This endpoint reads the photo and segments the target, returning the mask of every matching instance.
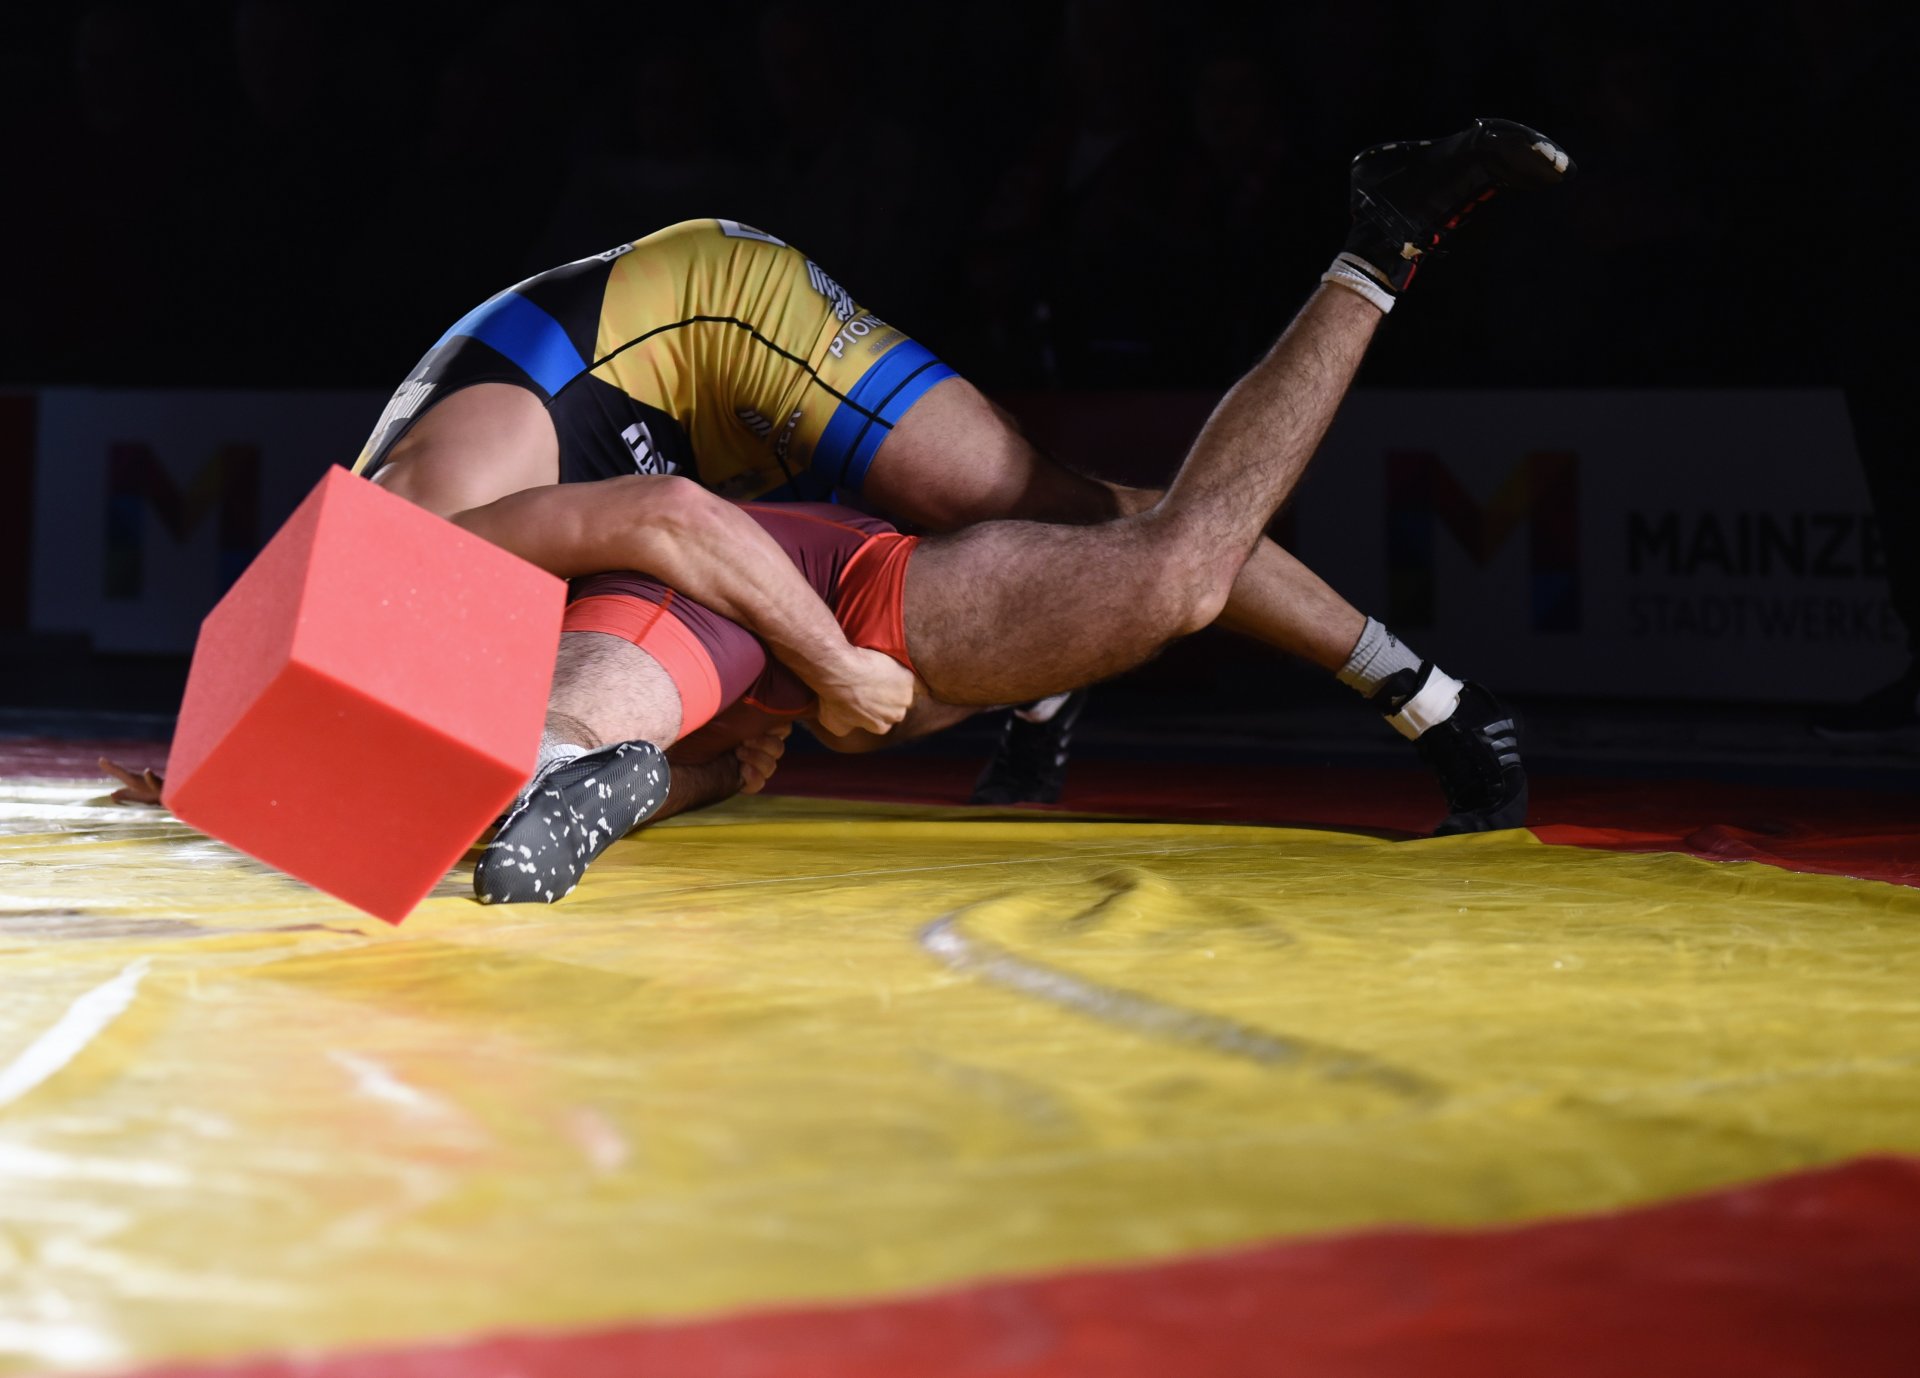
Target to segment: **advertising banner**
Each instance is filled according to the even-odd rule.
[[[1725,391],[1422,392],[1361,390],[1350,398],[1277,529],[1282,540],[1344,596],[1452,670],[1518,693],[1803,702],[1848,700],[1892,678],[1906,663],[1905,630],[1888,602],[1884,542],[1859,469],[1843,394],[1835,390]],[[1133,394],[1008,399],[1036,442],[1091,472],[1132,482],[1163,481],[1214,405],[1211,395]]]
[[[1354,398],[1316,460],[1291,527],[1296,551],[1356,603],[1438,657],[1514,692],[1787,702],[1847,700],[1893,677],[1905,663],[1905,632],[1888,599],[1883,535],[1871,509],[1841,393],[1811,390],[1754,392],[1381,393]]]
[[[53,388],[39,390],[30,589],[31,626],[38,632],[84,632],[98,650],[128,653],[185,653],[192,647],[200,620],[329,464],[352,462],[386,399],[381,394],[352,392],[144,391]]]
[[[1298,554],[1346,597],[1448,667],[1518,693],[1790,702],[1842,701],[1892,677],[1905,662],[1905,631],[1890,607],[1883,537],[1869,505],[1841,393],[1811,391],[1360,392],[1350,399],[1278,529]],[[30,612],[35,631],[84,633],[105,652],[185,653],[200,619],[328,464],[352,459],[387,399],[381,394],[45,390],[37,399]],[[1005,399],[1039,444],[1073,463],[1125,480],[1152,484],[1171,471],[1217,399],[1200,394],[1030,395]]]

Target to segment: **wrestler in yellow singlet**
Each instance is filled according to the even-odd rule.
[[[894,422],[932,385],[954,373],[929,351],[865,310],[814,262],[773,236],[730,220],[697,220],[671,226],[645,238],[535,276],[491,298],[448,329],[395,391],[353,469],[370,477],[416,421],[446,396],[474,383],[505,382],[527,388],[543,400],[558,435],[562,483],[641,473],[680,473],[731,499],[821,500],[840,490],[857,494],[873,457]]]

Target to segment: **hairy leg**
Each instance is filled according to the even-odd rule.
[[[905,594],[906,632],[917,669],[938,698],[958,704],[995,704],[1044,696],[1120,672],[1148,657],[1168,640],[1204,627],[1221,614],[1250,551],[1317,447],[1349,386],[1381,315],[1377,309],[1345,289],[1321,287],[1266,357],[1228,393],[1209,419],[1167,493],[1150,509],[1103,525],[1078,527],[995,521],[923,542],[908,569]]]
[[[1385,313],[1344,287],[1321,285],[1266,356],[1225,395],[1204,426],[1155,511],[1176,514],[1196,527],[1203,538],[1234,550],[1234,576],[1318,448]]]
[[[1261,538],[1242,567],[1217,625],[1257,640],[1332,672],[1341,668],[1365,626],[1367,618],[1293,554],[1270,539]],[[1150,509],[1162,496],[1159,492],[1115,485],[1111,489],[1121,509],[1129,514]]]
[[[622,741],[645,740],[664,750],[680,737],[682,702],[673,681],[653,656],[620,636],[584,631],[562,634],[543,738],[543,750],[552,743],[593,750]]]
[[[1257,544],[1237,578],[1218,625],[1276,647],[1333,673],[1346,662],[1367,621],[1366,617],[1292,553],[1265,538]]]
[[[567,632],[562,635],[536,774],[554,760],[627,742],[643,741],[665,751],[681,737],[683,707],[679,691],[670,675],[651,654],[619,636],[593,632]],[[667,799],[648,821],[656,821],[719,801],[749,785],[756,792],[777,763],[788,728],[783,725],[729,754],[695,765],[677,764],[671,771]],[[742,768],[752,762],[753,778]]]
[[[1182,568],[1156,530],[1165,522],[1150,513],[1094,527],[1021,522],[986,522],[949,535],[923,539],[907,568],[904,595],[905,628],[914,666],[936,698],[953,704],[987,706],[1028,701],[1110,677],[1144,661],[1171,639],[1206,625],[1193,592],[1204,582],[1201,561]]]
[[[878,508],[936,532],[953,531],[982,521],[1011,519],[1080,524],[1109,520],[1123,513],[1110,487],[1067,468],[1040,453],[1007,416],[964,378],[951,377],[930,388],[894,426],[878,449],[861,491]]]
[[[863,491],[879,508],[940,533],[999,518],[1070,524],[1105,522],[1151,508],[1161,496],[1158,492],[1109,484],[1074,472],[1038,451],[1007,416],[962,378],[950,378],[935,386],[900,420],[880,448]],[[1221,624],[1330,671],[1341,667],[1358,638],[1367,619],[1301,561],[1270,540],[1260,539],[1233,584]]]
[[[670,770],[662,753],[677,736],[682,718],[682,699],[667,672],[653,656],[621,637],[595,632],[567,632],[562,637],[536,771],[475,863],[474,893],[486,903],[553,902],[571,893],[594,860],[618,839],[644,823],[717,800],[741,787],[740,765],[733,758],[680,772]]]

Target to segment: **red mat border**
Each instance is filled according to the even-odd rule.
[[[1196,1373],[1223,1378],[1555,1375],[1559,1378],[1735,1373],[1756,1378],[1910,1375],[1920,1370],[1920,1158],[1876,1158],[1641,1209],[1514,1228],[1460,1232],[1389,1231],[1264,1246],[1227,1254],[973,1286],[927,1296],[549,1335],[509,1335],[360,1352],[141,1369],[141,1378],[592,1378],[648,1374],[760,1378],[1143,1378]],[[1815,823],[1770,822],[1767,792],[1663,786],[1657,794],[1621,781],[1590,787],[1584,801],[1546,791],[1545,807],[1576,819],[1535,826],[1544,841],[1632,850],[1662,850],[1920,884],[1920,830],[1851,795],[1775,792]],[[1247,771],[1191,770],[1144,800],[1126,773],[1081,770],[1069,806],[1108,812],[1415,832],[1429,807],[1410,772],[1287,772],[1287,787],[1246,793]],[[854,763],[802,758],[783,774],[790,793],[846,791],[905,803],[951,803],[963,795],[970,764],[917,760]],[[152,743],[43,741],[0,744],[0,772],[83,779],[103,750],[132,766],[160,765],[165,749]],[[1611,819],[1646,798],[1631,828],[1578,820],[1581,813]]]
[[[781,1309],[689,1323],[624,1326],[562,1334],[496,1336],[446,1344],[143,1369],[138,1378],[625,1378],[635,1375],[711,1375],[715,1378],[1123,1378],[1269,1378],[1280,1374],[1327,1378],[1471,1378],[1737,1374],[1747,1378],[1911,1378],[1920,1352],[1920,1159],[1872,1158],[1636,1210],[1503,1229],[1375,1232],[1122,1268],[1074,1272],[850,1306]]]

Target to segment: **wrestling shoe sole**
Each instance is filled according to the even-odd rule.
[[[1354,158],[1350,172],[1350,208],[1355,224],[1346,249],[1383,278],[1396,291],[1406,290],[1420,262],[1436,253],[1471,212],[1501,191],[1551,187],[1574,175],[1574,164],[1561,147],[1538,131],[1512,121],[1481,119],[1459,133],[1437,140],[1394,141],[1369,147]]]
[[[510,810],[474,870],[475,895],[485,904],[553,903],[571,893],[592,863],[610,846],[657,813],[667,797],[670,774],[664,755],[651,742],[635,741],[615,744],[559,764],[534,781]]]
[[[1438,779],[1451,811],[1434,830],[1434,837],[1524,827],[1529,809],[1529,787],[1523,759],[1524,726],[1518,714],[1483,687],[1467,681],[1454,714],[1416,739],[1415,749]]]
[[[1495,810],[1479,812],[1459,812],[1450,814],[1433,830],[1436,837],[1519,828],[1525,825],[1529,809],[1529,788],[1523,780],[1516,791]]]

